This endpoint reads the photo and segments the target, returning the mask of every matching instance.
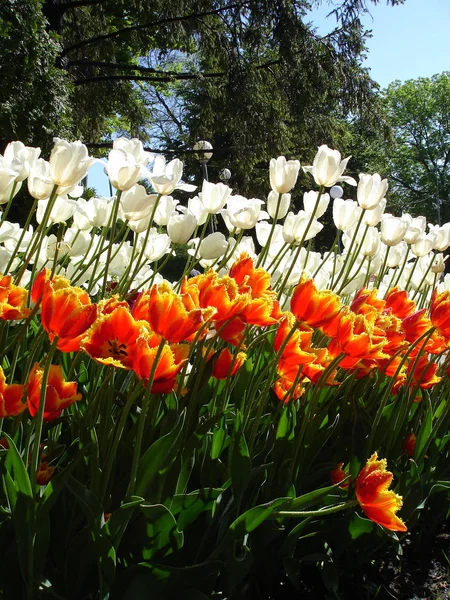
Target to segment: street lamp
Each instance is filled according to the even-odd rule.
[[[229,184],[228,183],[231,178],[231,172],[228,168],[224,168],[220,171],[219,175],[219,179],[225,184]]]
[[[194,154],[195,158],[197,159],[201,166],[201,173],[204,180],[208,181],[208,176],[207,163],[213,155],[213,147],[211,143],[204,140],[199,140],[193,147],[194,151],[199,151]]]

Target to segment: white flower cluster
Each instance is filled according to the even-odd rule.
[[[131,289],[139,289],[156,278],[155,263],[174,252],[177,245],[188,244],[189,256],[186,272],[199,265],[204,268],[212,266],[225,272],[243,251],[271,273],[274,287],[281,293],[297,282],[303,271],[315,279],[318,287],[332,289],[347,296],[363,286],[375,285],[383,289],[396,285],[428,294],[444,270],[443,252],[450,246],[450,223],[440,226],[427,224],[425,218],[404,214],[399,218],[385,212],[388,182],[379,175],[360,174],[358,182],[344,174],[350,156],[342,161],[340,152],[320,146],[311,166],[303,167],[304,172],[311,174],[319,189],[304,192],[302,210],[292,211],[292,195],[301,167],[300,162],[279,157],[270,161],[269,176],[271,189],[265,201],[233,194],[229,186],[204,181],[200,192],[183,203],[171,195],[177,190],[193,192],[196,187],[182,182],[183,164],[178,158],[167,163],[162,156],[152,157],[139,140],[122,138],[115,140],[104,169],[117,193],[114,197],[83,199],[81,182],[97,159],[91,158],[85,145],[56,138],[49,162],[40,157],[40,149],[27,147],[20,142],[11,142],[0,159],[0,203],[3,207],[0,223],[0,273],[12,273],[23,285],[38,270],[47,265],[67,275],[74,284],[84,286],[93,294],[109,282],[124,287],[126,278],[132,280]],[[8,209],[26,179],[30,195],[35,199],[37,230],[30,225],[25,229],[6,220]],[[333,197],[332,216],[337,233],[335,244],[322,254],[313,250],[312,239],[324,228],[319,220],[327,211]],[[340,182],[356,187],[356,199],[344,199]],[[223,222],[215,232],[213,224],[219,216]],[[148,180],[148,187],[141,184],[142,180]],[[450,287],[450,280],[441,284]],[[255,240],[261,248],[257,252]]]

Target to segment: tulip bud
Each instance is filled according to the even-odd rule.
[[[340,198],[335,198],[333,205],[333,220],[337,229],[344,231],[351,228],[357,221],[359,217],[361,209],[358,206],[357,202],[350,200],[344,200]]]

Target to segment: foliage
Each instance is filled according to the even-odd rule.
[[[349,113],[358,114],[365,120],[376,119],[375,86],[361,65],[366,35],[359,19],[371,3],[365,0],[346,0],[335,7],[336,27],[328,35],[320,37],[308,21],[308,9],[320,3],[303,0],[194,0],[140,2],[136,1],[74,0],[26,0],[22,2],[7,0],[2,9],[7,31],[22,32],[11,40],[9,33],[0,40],[3,64],[20,66],[21,73],[10,72],[5,80],[14,84],[3,86],[2,93],[7,107],[18,92],[23,101],[14,103],[14,113],[5,112],[5,141],[17,137],[43,146],[54,136],[70,135],[88,142],[101,143],[120,133],[138,137],[153,146],[178,150],[179,156],[199,138],[210,138],[216,148],[215,160],[222,167],[225,161],[233,172],[233,185],[243,193],[248,193],[251,173],[253,194],[263,190],[263,177],[259,167],[274,155],[308,156],[309,149],[323,142],[341,146],[345,136],[345,119]],[[198,167],[188,159],[188,169],[196,174]],[[212,166],[212,178],[218,180],[218,168]]]
[[[438,214],[438,220],[444,222],[450,220],[450,72],[446,72],[429,78],[421,78],[403,83],[393,82],[384,93],[387,116],[392,127],[395,140],[394,148],[388,154],[389,169],[387,173],[391,181],[390,193],[392,200],[401,210],[415,214],[421,214],[434,219]]]
[[[69,99],[71,84],[59,63],[59,54],[61,50],[57,36],[47,30],[47,22],[42,11],[42,2],[38,0],[9,0],[0,4],[0,78],[2,82],[0,93],[0,150],[3,150],[7,142],[18,138],[28,143],[49,145],[53,134],[67,135],[71,114]]]

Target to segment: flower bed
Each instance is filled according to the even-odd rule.
[[[450,244],[450,225],[426,227],[425,218],[385,214],[387,182],[378,175],[361,174],[358,182],[344,174],[348,159],[322,145],[309,171],[318,189],[303,194],[304,210],[289,211],[300,167],[299,161],[271,160],[268,202],[234,195],[229,187],[204,181],[201,193],[183,201],[172,198],[175,191],[194,192],[193,186],[182,183],[182,162],[153,159],[138,141],[119,138],[105,167],[116,194],[111,198],[82,199],[79,183],[94,161],[80,142],[56,141],[48,163],[18,141],[9,145],[0,161],[0,202],[4,203],[0,224],[0,382],[2,493],[1,547],[5,557],[0,589],[6,598],[177,598],[181,593],[189,598],[270,596],[282,577],[299,587],[304,565],[316,564],[329,590],[335,592],[342,562],[364,564],[381,544],[397,544],[432,511],[437,524],[448,512],[450,284],[444,273],[444,252]],[[35,204],[24,227],[6,220],[13,200],[25,181]],[[324,254],[314,251],[313,242],[332,196],[336,240]],[[168,281],[161,276],[168,261],[186,243],[190,251],[178,281]],[[356,200],[344,199],[339,182],[356,188]],[[147,179],[153,191],[137,182]]]

